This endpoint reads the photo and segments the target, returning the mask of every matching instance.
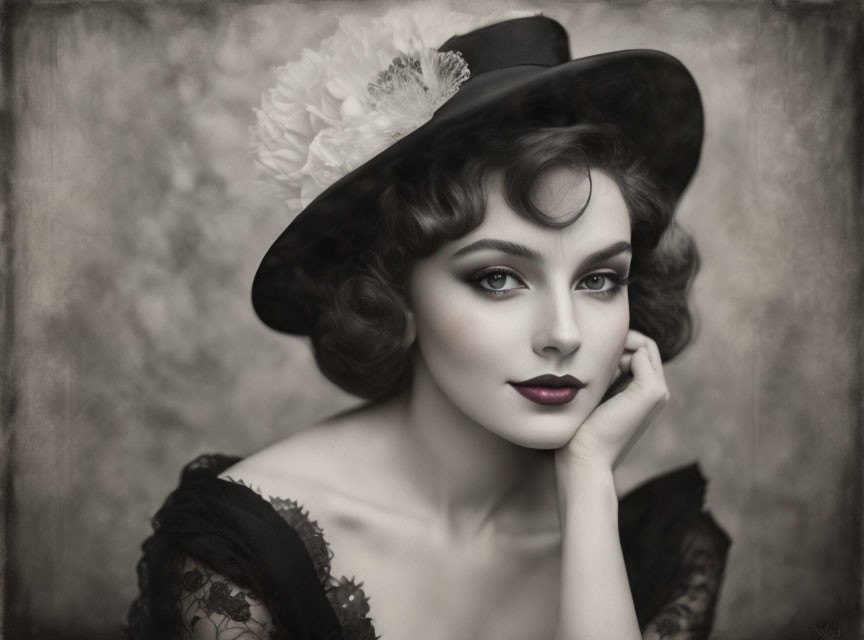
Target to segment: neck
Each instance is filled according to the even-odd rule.
[[[553,452],[525,448],[505,440],[461,412],[439,389],[421,360],[415,365],[412,387],[393,400],[398,406],[402,448],[400,452],[408,480],[415,485],[412,492],[430,508],[436,520],[444,522],[450,536],[473,536],[488,526],[505,521],[511,516],[524,527],[528,508],[533,510],[532,519],[546,507],[556,505],[556,491]]]

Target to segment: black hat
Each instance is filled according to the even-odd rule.
[[[443,135],[489,125],[492,114],[496,123],[535,122],[542,125],[563,126],[582,123],[615,124],[644,156],[650,172],[661,189],[677,201],[689,183],[698,163],[703,135],[703,113],[699,91],[690,73],[677,58],[660,51],[639,49],[616,51],[570,60],[568,37],[560,23],[542,15],[508,20],[451,38],[438,48],[438,52],[454,51],[462,54],[471,76],[427,122],[330,186],[301,211],[267,251],[256,273],[252,288],[252,304],[261,320],[275,330],[295,334],[309,334],[318,311],[321,282],[335,271],[345,272],[374,236],[379,218],[378,196],[385,185],[388,167],[411,154],[432,149]]]

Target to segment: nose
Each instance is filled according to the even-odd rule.
[[[551,356],[566,356],[577,350],[582,345],[582,337],[574,310],[572,294],[570,290],[559,293],[551,294],[544,299],[539,310],[539,320],[532,347],[536,354],[546,357]]]

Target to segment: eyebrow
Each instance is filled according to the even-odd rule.
[[[538,262],[542,261],[542,255],[538,252],[523,245],[508,241],[493,239],[481,239],[456,251],[451,257],[455,258],[486,249],[496,250],[504,253]],[[584,265],[603,261],[624,252],[632,252],[632,245],[626,241],[620,241],[595,252],[585,258]]]
[[[541,254],[534,250],[519,244],[513,242],[493,239],[481,239],[460,249],[453,254],[454,258],[463,256],[473,252],[488,249],[495,250],[519,257],[527,258],[534,261],[540,261],[542,258]]]

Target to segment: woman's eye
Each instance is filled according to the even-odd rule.
[[[622,277],[615,273],[607,272],[609,273],[598,273],[590,274],[581,281],[579,288],[596,293],[611,293],[615,292],[628,283],[628,279]]]
[[[506,286],[508,280],[512,280],[512,276],[501,272],[497,272],[486,276],[481,280],[487,283],[490,288],[497,290],[512,288]]]
[[[475,276],[471,279],[473,283],[485,293],[491,295],[502,295],[519,288],[524,288],[521,280],[513,273],[508,270],[496,269],[483,272]]]

